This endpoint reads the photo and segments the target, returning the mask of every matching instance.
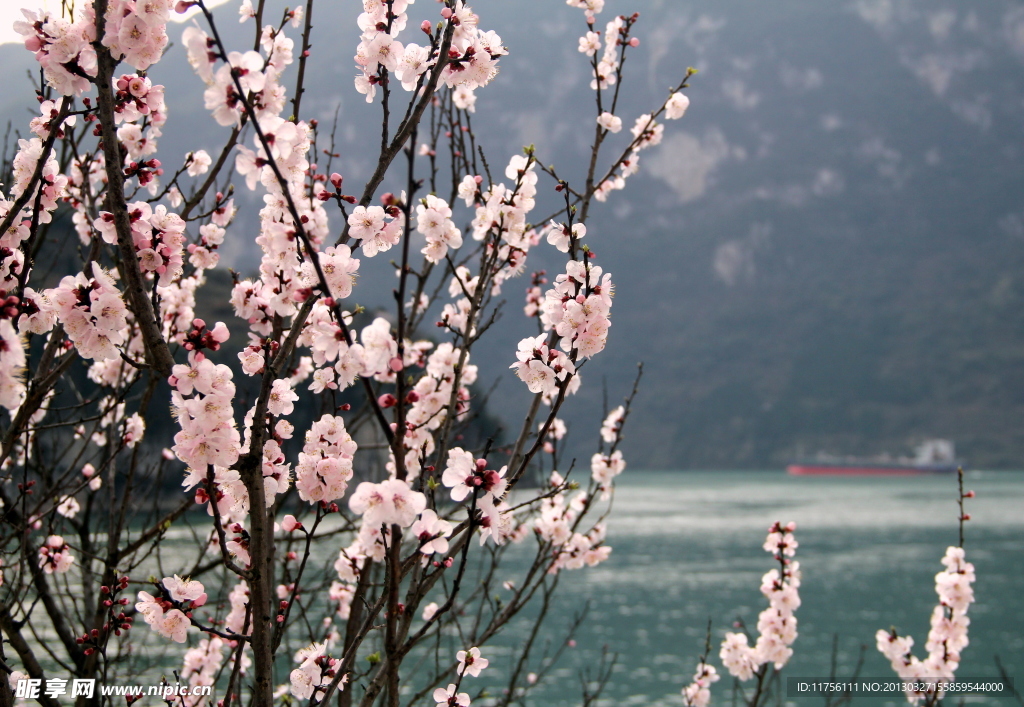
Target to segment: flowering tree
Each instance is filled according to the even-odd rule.
[[[581,384],[580,369],[606,346],[614,282],[583,241],[593,200],[604,201],[638,169],[638,153],[662,140],[662,119],[683,117],[689,69],[658,108],[638,116],[624,137],[619,94],[637,15],[596,23],[604,0],[568,0],[586,14],[579,49],[591,66],[596,107],[590,162],[570,180],[529,147],[494,175],[472,128],[476,92],[491,83],[507,50],[462,0],[444,0],[412,19],[412,0],[364,0],[354,89],[381,107],[379,159],[353,195],[333,170],[334,140],[301,115],[314,1],[271,18],[264,0],[241,0],[240,17],[254,27],[250,47],[228,47],[202,0],[94,0],[75,3],[73,16],[28,11],[16,27],[41,66],[40,112],[11,162],[9,186],[0,203],[0,404],[3,408],[0,622],[11,680],[44,705],[57,705],[64,677],[109,683],[154,674],[189,684],[169,701],[186,705],[338,701],[338,705],[469,704],[488,641],[532,603],[541,622],[561,574],[608,558],[602,510],[625,463],[619,446],[632,398],[607,414],[587,481],[553,469],[565,427],[557,414]],[[472,348],[494,324],[507,282],[524,273],[534,247],[557,249],[566,265],[551,281],[534,272],[523,311],[537,327],[504,362],[534,395],[512,442],[459,443],[482,406]],[[191,151],[179,165],[155,157],[170,110],[159,77],[170,15],[195,7],[204,19],[180,36],[214,122],[224,127],[219,151]],[[251,239],[263,254],[257,273],[235,277],[229,298],[235,319],[210,324],[195,316],[226,239]],[[372,317],[349,303],[357,277],[384,253],[397,277],[392,311]],[[263,199],[257,233],[235,227],[234,178]],[[502,602],[492,592],[510,543],[532,547]],[[508,704],[532,684],[524,676],[535,657],[535,631],[519,653],[501,704]],[[557,192],[558,210],[546,217],[533,214],[543,179]],[[75,229],[54,250],[55,219],[69,212]],[[110,699],[84,689],[71,695],[83,706]],[[522,489],[530,468],[545,469],[540,488]],[[181,474],[185,493],[165,491],[163,478]],[[153,422],[169,403],[173,429]],[[398,193],[379,193],[386,178],[405,185]],[[0,705],[13,701],[8,681],[1,681]]]

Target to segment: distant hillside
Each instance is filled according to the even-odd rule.
[[[632,81],[624,97],[632,105],[651,105],[687,64],[699,67],[687,118],[668,127],[664,144],[642,156],[640,175],[593,213],[587,240],[618,283],[609,348],[583,369],[585,387],[566,412],[576,441],[569,453],[588,460],[600,416],[603,378],[612,402],[627,389],[637,360],[645,361],[647,374],[624,450],[632,468],[780,467],[795,455],[903,453],[923,437],[948,437],[972,467],[1024,467],[1024,129],[1024,7],[1008,0],[965,6],[915,0],[859,0],[843,3],[653,0],[641,4],[641,48],[627,66]],[[477,0],[483,24],[498,29],[511,52],[495,84],[480,92],[475,119],[495,166],[529,142],[566,175],[583,164],[593,105],[574,38],[584,27],[576,11],[535,0],[512,3]],[[339,146],[346,183],[361,183],[371,168],[364,127],[378,115],[352,89],[353,22],[341,4],[316,5],[314,91],[307,95],[308,115],[329,122],[340,104]],[[202,85],[175,55],[152,73],[175,97],[160,156],[166,162],[183,155],[193,142],[213,145],[222,131],[202,110]],[[516,318],[526,281],[506,286],[509,303],[495,340],[474,359],[502,381],[495,395],[511,426],[526,403],[525,390],[507,371],[518,339],[530,331]],[[255,209],[249,209],[229,232],[228,260],[238,270],[251,269]],[[387,301],[391,277],[383,263],[363,273],[355,299],[368,306]],[[1,47],[0,57],[8,67],[30,67],[32,58],[16,47]],[[517,20],[532,7],[548,8],[543,32]],[[11,78],[2,115],[25,116]],[[224,31],[239,32],[233,12],[226,12]],[[636,5],[614,0],[605,14]],[[517,107],[514,115],[503,112],[506,99]],[[534,267],[554,265],[548,253]]]

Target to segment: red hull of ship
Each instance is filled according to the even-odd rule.
[[[935,466],[871,465],[843,464],[809,464],[792,464],[787,467],[787,472],[792,475],[805,475],[816,476],[823,475],[862,476],[905,476],[950,473],[956,471],[955,467]]]

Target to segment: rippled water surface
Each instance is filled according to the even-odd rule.
[[[589,599],[592,607],[586,624],[557,670],[525,700],[528,705],[579,705],[579,671],[595,668],[603,645],[619,657],[601,705],[682,705],[679,691],[688,681],[703,647],[709,617],[716,645],[734,620],[741,617],[752,626],[766,602],[759,591],[760,578],[773,564],[761,547],[767,527],[773,520],[796,521],[803,580],[796,654],[784,672],[789,676],[828,678],[834,636],[838,636],[838,676],[850,676],[862,645],[866,645],[862,677],[893,677],[888,664],[874,648],[874,632],[891,626],[914,636],[921,656],[935,602],[934,578],[946,547],[957,542],[956,477],[830,478],[789,477],[780,472],[628,472],[621,477],[608,527],[612,557],[601,566],[563,575],[558,619],[550,623],[552,642],[559,641],[557,630]],[[966,556],[977,568],[976,603],[970,608],[970,644],[964,653],[959,676],[997,677],[994,655],[999,655],[1011,676],[1024,683],[1024,473],[969,472],[965,484],[979,495],[967,502],[973,518],[966,526]],[[1010,699],[978,695],[965,698],[965,704],[1017,705]],[[871,696],[854,701],[866,705],[907,704],[897,697]],[[729,704],[725,679],[717,685],[714,704]],[[788,704],[825,704],[821,697],[790,699]],[[495,669],[508,664],[496,647]],[[502,638],[509,645],[522,638],[512,631]]]
[[[837,646],[837,677],[849,677],[865,644],[862,677],[893,678],[889,666],[874,648],[875,631],[892,626],[915,637],[921,657],[935,601],[934,578],[946,547],[957,542],[956,478],[952,477],[884,478],[792,478],[780,472],[626,472],[619,480],[607,531],[612,556],[599,567],[563,572],[529,672],[537,670],[546,643],[552,653],[563,644],[572,618],[589,604],[588,616],[554,668],[522,698],[523,707],[565,707],[581,705],[581,675],[595,675],[603,650],[618,657],[600,706],[681,707],[680,689],[690,680],[711,618],[713,641],[712,662],[720,668],[716,646],[738,617],[753,627],[766,602],[759,590],[760,579],[775,563],[761,547],[771,522],[796,520],[803,581],[796,653],[783,675],[822,679],[829,677],[833,640]],[[977,571],[976,602],[970,609],[970,639],[958,676],[997,677],[996,654],[1024,693],[1024,473],[971,472],[965,483],[978,494],[968,502],[973,519],[966,525],[966,552]],[[484,688],[492,697],[473,701],[483,707],[494,703],[527,636],[529,621],[516,621],[483,648],[492,666],[463,687],[475,693]],[[168,673],[180,665],[180,648],[143,629],[135,657],[143,674]],[[177,530],[163,551],[168,568],[193,563],[194,547],[186,530]],[[533,543],[511,547],[496,582],[518,577]],[[973,695],[964,704],[1002,706],[1020,704],[1004,697]],[[287,645],[279,652],[279,679],[286,679],[297,645]],[[902,705],[902,698],[873,695],[855,700],[853,705]],[[714,705],[730,705],[728,680],[716,684]],[[322,549],[312,561],[330,573],[335,554]],[[804,697],[776,704],[824,705],[824,699]],[[45,623],[38,624],[42,640],[50,639]]]

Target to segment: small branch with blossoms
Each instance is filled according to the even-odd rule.
[[[959,545],[949,547],[941,561],[945,569],[935,576],[935,588],[939,601],[931,616],[931,627],[925,647],[928,657],[922,661],[912,653],[913,637],[899,635],[896,629],[879,630],[876,635],[877,649],[888,659],[893,670],[906,684],[920,683],[921,689],[908,688],[905,692],[909,704],[922,704],[930,707],[939,704],[945,693],[945,686],[953,682],[963,649],[968,645],[968,609],[974,601],[973,584],[976,578],[974,566],[965,560],[963,526],[971,517],[964,509],[964,501],[975,496],[973,491],[964,491],[962,469],[958,469],[958,505]]]
[[[909,704],[933,707],[941,703],[947,685],[954,681],[962,650],[968,645],[968,610],[974,599],[975,567],[966,561],[963,546],[963,523],[971,519],[965,511],[964,501],[975,497],[974,491],[964,491],[962,470],[958,470],[957,496],[960,545],[949,547],[941,561],[946,568],[936,575],[936,592],[940,600],[932,614],[930,631],[925,645],[928,655],[923,661],[913,654],[913,637],[898,634],[895,628],[877,631],[877,647],[905,686],[905,695]],[[726,633],[719,654],[722,664],[734,678],[734,700],[737,696],[749,707],[769,704],[774,690],[781,692],[779,672],[793,655],[792,646],[797,636],[795,611],[799,606],[800,568],[792,558],[798,545],[793,536],[795,523],[774,523],[763,548],[773,554],[780,566],[763,576],[761,590],[771,605],[760,614],[757,626],[759,634],[752,646],[748,631]],[[711,704],[711,686],[720,679],[717,670],[707,663],[710,634],[709,624],[708,642],[693,679],[681,692],[687,707],[706,707]],[[853,693],[826,696],[826,704],[848,703]],[[859,673],[863,659],[863,649],[854,671],[854,677]],[[752,690],[744,691],[742,683],[755,680]],[[835,658],[833,654],[832,677],[835,673]]]

